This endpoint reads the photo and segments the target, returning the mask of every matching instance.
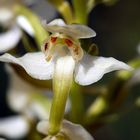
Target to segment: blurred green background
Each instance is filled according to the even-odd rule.
[[[89,17],[89,22],[93,29],[95,29],[97,33],[97,35],[94,40],[97,44],[99,48],[99,54],[105,56],[112,56],[120,60],[122,60],[126,62],[135,57],[136,56],[140,56],[137,51],[137,47],[140,42],[140,1],[138,0],[120,0],[114,5],[109,7],[104,5],[98,5],[92,12]],[[131,107],[133,106],[133,102],[135,98],[140,96],[140,86],[139,84],[134,87],[131,90],[123,106],[126,106],[127,110],[121,113],[123,114],[120,119],[113,123],[106,125],[99,129],[95,132],[94,136],[96,140],[139,140],[140,138],[140,108]],[[122,107],[122,105],[120,109],[124,108]]]

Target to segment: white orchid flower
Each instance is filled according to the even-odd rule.
[[[49,117],[50,109],[52,100],[52,96],[50,96],[46,94],[49,93],[52,95],[52,92],[46,89],[39,89],[32,85],[26,82],[17,75],[10,65],[6,65],[6,70],[9,75],[10,79],[9,85],[7,93],[7,101],[9,105],[10,108],[14,111],[25,115],[27,118],[32,119],[36,118],[40,120],[45,119]],[[66,106],[65,113],[68,113],[70,109],[70,102],[68,101]],[[40,100],[40,99],[44,99],[43,102],[43,104]],[[17,85],[18,82],[18,87]],[[38,99],[39,97],[39,101]]]
[[[6,52],[7,51],[13,48],[17,45],[20,40],[22,36],[22,32],[21,29],[22,29],[26,32],[31,36],[34,36],[34,31],[31,25],[28,20],[27,20],[25,16],[20,15],[20,16],[15,17],[13,11],[7,8],[0,7],[0,25],[5,26],[3,27],[9,28],[6,32],[0,33],[0,53]]]
[[[9,75],[10,79],[9,85],[7,93],[7,101],[11,109],[19,113],[26,115],[26,117],[32,119],[37,118],[41,120],[42,119],[48,118],[50,110],[51,100],[51,98],[44,98],[47,99],[43,101],[47,101],[43,103],[45,104],[41,104],[40,100],[36,99],[36,93],[38,96],[38,92],[40,96],[39,97],[42,97],[43,95],[41,96],[40,93],[44,92],[43,90],[39,89],[32,85],[26,82],[17,75],[10,65],[6,65],[6,70]],[[46,104],[45,105],[45,106],[42,105]],[[18,82],[18,87],[17,85]],[[46,97],[45,94],[44,96]]]
[[[57,19],[49,23],[44,25],[46,29],[52,33],[42,47],[43,52],[28,53],[23,56],[19,58],[17,58],[9,54],[5,54],[1,56],[0,57],[0,61],[17,64],[24,68],[28,74],[34,78],[43,80],[47,80],[52,79],[55,72],[54,70],[57,69],[61,72],[61,70],[66,69],[68,70],[68,73],[74,73],[75,80],[78,84],[83,85],[89,85],[96,82],[102,78],[104,74],[111,72],[111,71],[123,69],[126,70],[132,70],[132,68],[126,64],[111,57],[107,58],[103,57],[92,56],[83,51],[81,47],[80,42],[77,40],[80,38],[88,38],[93,37],[96,35],[94,31],[90,28],[86,26],[82,25],[66,25],[63,20],[59,19]]]
[[[57,137],[59,140],[59,136],[66,140],[93,140],[92,136],[80,125],[75,124],[70,122],[66,120],[65,119],[62,123],[62,126],[60,132],[55,136],[50,136],[43,139],[44,140],[57,140]],[[46,120],[39,122],[37,126],[37,130],[41,133],[45,135],[48,135],[49,123],[47,120],[45,121]]]
[[[10,23],[13,18],[14,17],[13,12],[12,13],[9,9],[8,11],[8,8],[0,7],[0,23],[5,25],[6,23],[6,25],[9,24],[9,21]]]
[[[1,118],[0,121],[0,135],[7,137],[7,138],[18,139],[23,137],[26,136],[29,131],[29,125],[27,121],[24,117],[20,116],[11,116],[13,117]]]
[[[126,64],[113,58],[95,57],[91,56],[84,52],[78,39],[81,38],[87,38],[94,37],[96,34],[92,29],[86,26],[82,25],[66,25],[63,20],[57,19],[48,24],[43,23],[45,28],[52,33],[49,37],[44,43],[42,47],[42,52],[30,53],[25,54],[23,57],[17,58],[9,54],[5,54],[0,57],[0,61],[17,64],[24,68],[28,74],[34,78],[44,80],[48,80],[53,78],[53,88],[54,94],[49,120],[48,136],[56,136],[60,132],[63,118],[66,101],[70,90],[73,78],[73,74],[75,76],[75,80],[78,84],[83,85],[89,85],[101,79],[105,73],[111,72],[111,71],[123,69],[127,70],[131,70],[132,68]]]

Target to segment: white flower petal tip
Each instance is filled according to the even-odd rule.
[[[23,56],[19,58],[13,57],[13,56],[9,54],[5,54],[1,56],[0,57],[0,61],[5,62],[7,62],[17,64],[24,68],[27,73],[32,77],[36,79],[44,80],[48,80],[52,78],[52,75],[54,67],[53,65],[54,65],[53,61],[47,62],[45,59],[45,57],[43,53],[42,52],[38,52],[36,53],[28,53]]]
[[[48,25],[53,26],[53,25],[62,26],[66,25],[64,21],[61,19],[56,19],[54,20],[49,23],[48,24]]]
[[[64,21],[61,19],[56,19],[51,22],[47,24],[45,23],[47,22],[43,21],[42,24],[46,29],[48,31],[54,33],[56,32],[63,33],[70,36],[74,38],[88,38],[95,37],[96,35],[95,31],[88,27],[84,25],[80,25],[76,24],[66,25]]]
[[[17,19],[17,24],[26,32],[31,36],[33,37],[34,35],[34,30],[29,22],[25,16],[18,16]]]
[[[140,68],[137,69],[136,68],[133,74],[133,75],[129,81],[129,86],[134,86],[132,85],[139,84],[140,82]]]
[[[75,124],[68,121],[64,120],[62,124],[62,129],[61,127],[60,133],[65,134],[69,139],[70,140],[94,140],[92,136],[80,125]],[[48,128],[49,122],[47,121],[41,121],[37,126],[37,130],[41,133],[45,135],[47,135],[47,133],[49,126]]]
[[[137,51],[140,55],[140,42],[137,47]]]
[[[48,135],[47,130],[48,132],[49,126],[49,122],[46,120],[42,120],[44,121],[40,121],[37,125],[37,131],[45,135]]]
[[[98,81],[103,77],[103,75],[112,71],[119,70],[133,70],[133,68],[122,62],[115,59],[111,57],[107,58],[101,57],[94,57],[89,55],[85,53],[85,54],[82,60],[80,61],[76,67],[75,72],[75,79],[78,84],[83,85],[89,85]]]
[[[10,19],[11,20],[12,19],[14,15],[13,15],[12,11],[7,8],[0,8],[0,23],[5,24],[7,21],[8,23]]]
[[[52,21],[49,23],[47,23],[47,21],[45,19],[41,21],[42,26],[45,28],[47,28],[49,26],[65,26],[66,25],[64,21],[61,19],[56,19]]]
[[[7,139],[1,138],[0,139],[1,140],[5,140]]]
[[[5,136],[9,138],[16,139],[24,137],[28,132],[29,130],[29,126],[27,122],[23,117],[19,116],[14,116],[16,117],[12,117],[1,119],[0,120],[0,135],[1,135]]]
[[[7,51],[15,47],[18,43],[19,42],[22,35],[22,33],[18,27],[16,26],[13,27],[8,31],[4,33],[0,34],[0,52],[2,53]]]
[[[29,118],[31,119],[38,118],[39,120],[48,118],[49,116],[50,107],[51,103],[51,98],[47,100],[45,100],[47,105],[47,106],[44,107],[40,102],[40,100],[35,99],[37,98],[33,98],[34,96],[36,97],[36,93],[39,93],[43,91],[41,91],[35,87],[31,85],[19,77],[10,65],[7,64],[5,68],[10,77],[10,81],[8,90],[7,99],[9,105],[11,109],[19,113],[23,113],[24,114]],[[47,92],[49,91],[44,90]],[[18,82],[18,87],[17,85]]]

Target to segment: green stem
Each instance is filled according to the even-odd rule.
[[[87,24],[88,17],[87,10],[87,6],[86,2],[87,4],[86,0],[73,0],[73,5],[75,13],[75,21],[76,23]]]
[[[33,48],[32,48],[26,35],[24,34],[26,33],[21,33],[23,34],[22,39],[23,45],[24,43],[24,48],[25,48],[27,52],[33,52],[37,51]]]
[[[67,1],[61,0],[49,0],[50,3],[55,6],[55,7],[62,16],[67,23],[68,24],[72,23],[73,21],[73,13],[70,5]]]
[[[129,71],[121,70],[122,71],[118,71],[117,74],[117,78],[119,78],[123,80],[129,80],[127,79],[131,78],[132,74],[133,76],[133,71]],[[139,58],[135,58],[129,62],[128,63],[132,68],[136,69],[140,67],[140,59]]]
[[[90,124],[92,122],[93,123],[100,115],[106,111],[108,107],[108,103],[106,98],[104,96],[101,96],[97,97],[97,98],[91,105],[88,110],[86,114],[85,121],[86,124]]]
[[[46,0],[48,1],[52,4],[57,7],[58,6],[64,2],[64,0]]]
[[[75,63],[72,57],[68,56],[64,56],[66,57],[58,58],[58,60],[56,62],[54,71],[53,80],[53,88],[54,94],[52,104],[49,120],[49,127],[48,134],[51,135],[56,135],[60,130],[60,129],[64,114],[66,103],[70,90],[72,84],[73,76],[73,72],[75,64]]]
[[[42,42],[46,39],[48,35],[44,28],[41,26],[41,22],[39,18],[31,11],[27,8],[21,5],[15,5],[14,8],[16,14],[18,15],[22,15],[26,17],[30,23],[34,30],[35,34],[35,38],[38,45],[39,51],[42,44]]]
[[[93,9],[96,4],[95,0],[88,0],[87,5],[87,9],[88,13],[90,13],[92,9]]]
[[[62,3],[63,4],[59,6],[58,9],[58,10],[63,17],[67,23],[68,24],[72,23],[73,21],[73,15],[72,10],[69,3],[66,1]]]
[[[71,90],[70,98],[71,104],[71,109],[70,118],[72,122],[77,123],[82,123],[83,121],[83,117],[82,117],[84,112],[83,95],[81,94],[81,90],[80,86],[75,83],[73,83]]]

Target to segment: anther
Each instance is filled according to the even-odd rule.
[[[67,47],[71,47],[73,44],[73,42],[69,39],[65,39],[65,43],[69,46]]]
[[[76,55],[80,54],[78,52],[78,45],[75,49],[74,47],[74,51]]]
[[[44,46],[45,50],[45,52],[48,48],[48,43],[45,43],[45,48]]]
[[[46,57],[46,61],[50,62],[49,61],[51,60],[52,56],[50,55]]]
[[[51,42],[54,43],[55,43],[55,42],[57,38],[58,37],[51,37]]]

